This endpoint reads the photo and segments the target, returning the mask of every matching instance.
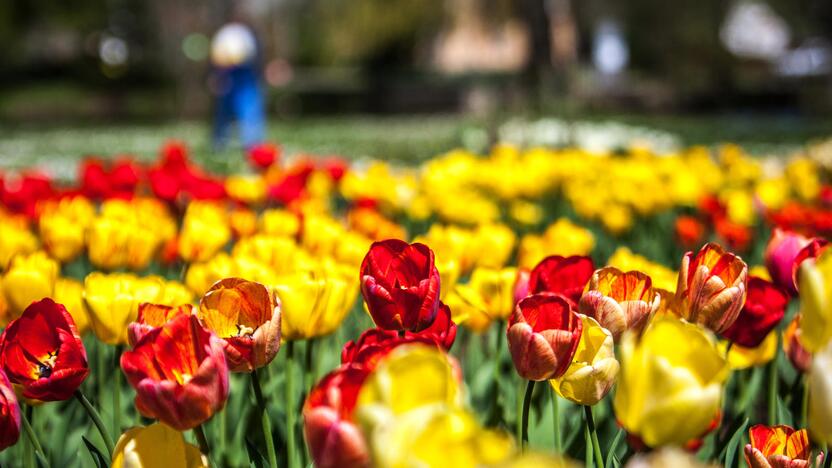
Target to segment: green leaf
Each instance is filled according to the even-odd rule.
[[[623,428],[619,428],[607,452],[607,453],[612,456],[608,456],[605,464],[605,468],[609,468],[611,467],[616,454],[617,449],[620,443],[624,436],[625,432]]]
[[[248,465],[257,468],[265,468],[268,464],[265,458],[259,451],[254,443],[246,436],[245,442],[250,464]]]
[[[105,468],[109,467],[109,463],[106,457],[101,453],[97,447],[93,444],[84,436],[81,437],[92,458],[95,463],[97,468]]]
[[[732,466],[735,459],[738,447],[742,440],[745,431],[749,423],[749,419],[745,418],[744,422],[739,426],[730,439],[726,447],[726,452],[724,462],[724,467],[729,468]]]

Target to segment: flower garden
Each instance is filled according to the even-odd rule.
[[[72,181],[56,181],[34,168],[4,173],[0,179],[0,460],[1,466],[231,467],[594,466],[706,466],[795,467],[828,466],[832,429],[832,250],[825,249],[832,230],[832,150],[827,143],[810,146],[795,154],[755,158],[736,145],[690,148],[659,154],[639,146],[613,152],[496,144],[487,155],[458,150],[435,156],[417,167],[282,152],[278,145],[262,144],[245,153],[250,167],[238,173],[210,173],[183,142],[165,143],[153,163],[126,157],[82,160]]]

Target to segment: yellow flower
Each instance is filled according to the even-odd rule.
[[[479,226],[474,230],[472,242],[468,243],[466,257],[472,259],[475,267],[499,268],[505,265],[513,251],[516,240],[516,235],[510,228],[502,224],[484,224]]]
[[[12,318],[16,318],[33,302],[47,297],[51,298],[54,294],[55,286],[60,270],[59,264],[42,251],[38,251],[28,255],[21,255],[13,258],[11,264],[3,277],[3,289]]]
[[[146,427],[136,427],[128,430],[119,437],[114,449],[111,468],[147,468],[163,466],[173,468],[205,468],[209,466],[207,459],[202,455],[197,447],[186,442],[182,433],[162,423],[155,423]]]
[[[521,225],[532,226],[537,224],[542,220],[544,215],[543,210],[538,204],[524,200],[516,200],[509,206],[509,213],[512,219]]]
[[[798,276],[798,288],[800,292],[800,308],[802,316],[801,331],[801,343],[809,352],[814,353],[824,348],[832,339],[832,250],[826,250],[815,262],[808,260],[801,263]]]
[[[631,210],[623,204],[613,204],[604,208],[601,214],[601,221],[605,229],[609,232],[615,235],[620,235],[627,231],[632,227],[633,221],[633,216]]]
[[[0,216],[0,271],[5,270],[15,255],[24,255],[29,254],[37,250],[38,246],[38,240],[36,236],[26,228],[17,225],[13,223],[8,223],[6,218]]]
[[[44,211],[39,219],[39,233],[44,245],[44,249],[61,262],[68,262],[80,254],[84,247],[87,226],[89,225],[94,215],[94,208],[87,198],[79,197],[73,197],[48,204],[44,207]]]
[[[278,274],[287,274],[294,271],[299,261],[299,257],[304,254],[292,238],[257,233],[256,235],[238,241],[232,251],[232,257],[236,260],[243,258],[253,259],[269,268]]]
[[[460,273],[459,263],[455,260],[451,260],[440,263],[441,262],[435,262],[440,275],[440,299],[444,300],[455,287],[459,279]]]
[[[112,216],[100,216],[93,221],[89,229],[87,240],[90,262],[97,267],[106,270],[128,267],[134,270],[141,270],[147,267],[163,241],[158,231],[149,227],[146,223],[139,222],[133,217],[123,218]]]
[[[514,311],[514,290],[517,279],[517,270],[512,267],[502,269],[476,268],[472,274],[470,280],[467,284],[458,284],[454,291],[457,299],[450,300],[455,307],[451,307],[455,322],[458,317],[464,325],[475,331],[481,332],[488,328],[493,320],[505,320]]]
[[[252,204],[261,202],[265,199],[267,189],[265,181],[260,177],[256,176],[232,175],[225,180],[225,188],[228,195],[232,198],[248,204]]]
[[[223,251],[206,262],[191,264],[188,268],[185,277],[185,285],[190,289],[192,293],[202,295],[217,281],[223,278],[236,276],[234,262],[230,256]]]
[[[589,255],[593,250],[595,243],[593,234],[588,230],[574,223],[566,218],[560,218],[548,227],[542,236],[530,235],[524,236],[521,241],[518,255],[519,259],[518,263],[521,268],[531,269],[547,256],[554,255],[568,256],[577,255]]]
[[[699,327],[665,315],[657,318],[645,332],[640,341],[634,333],[627,333],[623,336],[620,349],[621,365],[618,387],[614,400],[614,407],[617,420],[630,433],[638,436],[650,447],[669,445],[681,446],[703,435],[719,413],[722,386],[728,374],[728,364],[718,350],[710,333]]]
[[[832,444],[832,370],[832,343],[828,343],[823,350],[814,356],[808,375],[809,396],[808,413],[808,423],[810,436],[817,444],[822,445]]]
[[[229,213],[229,223],[235,236],[239,238],[251,236],[257,231],[257,216],[255,212],[247,208],[236,208]]]
[[[68,278],[58,278],[55,285],[54,298],[55,302],[64,305],[72,317],[74,321],[79,334],[85,333],[89,328],[89,319],[83,301],[83,292],[84,288],[82,283],[74,279]]]
[[[628,248],[623,246],[616,249],[607,261],[607,265],[615,267],[623,271],[641,271],[650,277],[654,288],[674,292],[677,285],[677,273],[674,271],[660,264],[651,261],[645,257],[634,253]]]
[[[318,256],[332,256],[336,250],[339,242],[346,231],[344,227],[334,219],[328,216],[316,215],[309,215],[304,220],[304,227],[302,232],[300,244],[311,253]]]
[[[338,265],[330,261],[323,261],[315,268],[279,277],[272,286],[280,300],[282,316],[282,337],[286,340],[307,339],[327,335],[334,332],[351,310],[358,292],[358,278],[350,267]]]
[[[189,204],[182,222],[179,240],[179,254],[185,261],[192,262],[206,261],[212,257],[227,244],[231,237],[231,231],[226,213],[220,205],[208,202],[194,202]]]
[[[776,330],[769,333],[761,344],[755,348],[748,348],[735,344],[733,345],[728,353],[728,362],[732,370],[738,370],[765,365],[773,359],[777,348],[777,332]],[[724,354],[727,348],[728,341],[720,341],[719,346],[720,351]]]
[[[610,332],[599,325],[595,319],[581,315],[583,326],[581,338],[570,366],[561,377],[549,381],[553,388],[560,396],[580,405],[590,406],[599,402],[611,390],[619,370],[619,364],[615,357],[614,350],[614,341]]]
[[[300,230],[300,220],[297,214],[281,209],[269,209],[263,211],[260,216],[259,223],[260,230],[263,234],[275,236],[290,237],[295,237]]]

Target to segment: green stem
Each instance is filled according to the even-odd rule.
[[[40,464],[45,467],[49,467],[50,465],[47,461],[42,447],[36,436],[29,420],[32,416],[32,407],[28,406],[26,410],[26,414],[21,414],[21,422],[25,431],[31,447],[34,449],[34,454],[37,458]]]
[[[562,452],[562,447],[560,427],[560,417],[559,402],[557,392],[551,391],[552,399],[552,408],[553,426],[554,438],[556,454],[560,455]]]
[[[79,388],[74,394],[76,398],[83,406],[96,427],[104,442],[110,458],[112,459],[114,447],[113,440],[106,428],[98,412],[89,401]]]
[[[267,405],[263,396],[262,389],[256,368],[251,374],[251,381],[258,409],[260,413],[262,430],[266,445],[269,464],[270,468],[277,468],[277,460],[269,415],[267,409]]]
[[[228,410],[224,409],[217,414],[218,420],[218,430],[219,436],[217,440],[219,441],[217,452],[217,456],[221,464],[224,460],[225,453],[226,449],[227,425],[227,411]]]
[[[591,440],[587,440],[587,444],[591,444],[594,452],[596,467],[599,468],[604,468],[604,462],[596,430],[591,407],[589,406],[584,406],[584,410],[587,430],[588,434],[591,436]]]
[[[96,342],[96,369],[95,369],[97,380],[98,401],[96,402],[100,405],[103,405],[105,400],[106,390],[107,385],[105,372],[106,366],[106,354],[107,346],[100,342]]]
[[[286,416],[287,444],[287,464],[289,468],[295,468],[295,424],[295,409],[293,365],[294,342],[289,340],[286,344],[287,355],[286,359],[285,380]]]
[[[198,443],[199,448],[201,453],[207,457],[210,453],[210,447],[204,432],[203,425],[201,424],[193,428],[193,431]]]
[[[315,339],[308,339],[306,342],[304,369],[304,387],[305,391],[309,391],[313,385],[314,379],[314,351]]]
[[[768,406],[768,424],[771,426],[775,425],[777,421],[777,403],[778,385],[779,381],[778,376],[778,368],[780,349],[781,344],[779,332],[778,334],[777,346],[775,349],[775,354],[769,366]]]
[[[588,468],[592,467],[593,463],[593,447],[591,441],[591,436],[588,424],[584,424],[585,448],[585,462],[584,467]]]
[[[527,384],[523,402],[522,417],[522,441],[521,446],[522,450],[525,450],[528,444],[529,437],[528,436],[528,426],[529,412],[532,394],[534,389],[535,381],[529,380]]]
[[[120,358],[122,353],[123,347],[120,345],[115,348],[114,359],[114,370],[112,395],[113,427],[114,433],[121,434],[121,406],[120,402],[121,384],[121,377]]]

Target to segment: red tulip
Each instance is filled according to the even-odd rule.
[[[540,293],[527,297],[519,302],[509,320],[507,334],[510,353],[518,373],[523,379],[539,381],[556,378],[562,375],[569,367],[578,345],[582,331],[582,320],[572,309],[568,301],[562,296],[549,293]]]
[[[375,328],[364,331],[357,340],[347,342],[342,349],[341,358],[342,365],[356,365],[368,368],[374,368],[377,362],[394,348],[403,344],[418,343],[440,346],[433,338],[411,333],[407,333],[405,337],[400,337],[396,331]]]
[[[811,446],[807,432],[804,428],[798,431],[787,425],[767,426],[759,424],[749,428],[750,444],[746,445],[744,451],[747,464],[751,468],[807,468],[811,466],[822,466],[824,456],[822,452],[813,461]]]
[[[520,268],[517,272],[517,278],[515,283],[514,292],[514,301],[515,305],[523,299],[528,296],[530,292],[529,287],[530,275],[530,271],[525,268]]]
[[[528,294],[534,294],[544,292],[560,294],[570,301],[572,308],[576,307],[585,287],[595,270],[592,260],[585,256],[576,256],[564,257],[555,255],[544,258],[530,273]]]
[[[798,254],[808,245],[814,241],[800,234],[775,227],[764,253],[765,264],[774,283],[781,287],[793,296],[797,296],[797,288],[794,278],[795,264],[798,259]],[[807,251],[806,256],[811,252]]]
[[[691,216],[679,216],[675,222],[674,228],[677,241],[684,247],[689,248],[699,244],[702,240],[705,234],[705,227],[701,221],[695,217]]]
[[[138,308],[138,316],[136,322],[128,324],[128,341],[131,347],[136,345],[144,335],[167,322],[181,315],[189,315],[193,313],[193,306],[189,304],[185,304],[177,306],[171,306],[147,303],[141,303]]]
[[[45,401],[56,401],[70,399],[89,373],[86,352],[71,316],[63,305],[55,303],[52,299],[46,298],[30,304],[19,318],[11,322],[0,337],[0,359],[3,369],[11,382],[23,386],[23,397]]]
[[[433,323],[438,311],[440,287],[440,275],[434,263],[434,253],[428,246],[419,243],[409,244],[401,240],[390,239],[373,243],[361,265],[361,290],[371,316],[378,327],[391,330],[403,330],[417,332],[429,327]]]
[[[440,301],[437,315],[432,324],[427,328],[418,332],[406,332],[405,337],[411,336],[429,338],[445,350],[449,351],[453,345],[457,334],[457,326],[452,320],[450,308]]]
[[[279,159],[281,151],[280,147],[271,143],[263,143],[252,146],[248,151],[248,159],[251,165],[258,169],[266,169],[275,163]]]
[[[21,421],[20,412],[17,398],[11,383],[5,373],[0,370],[0,451],[15,444],[19,438]]]
[[[829,246],[829,242],[825,239],[821,238],[813,238],[798,251],[791,264],[791,274],[790,278],[792,286],[797,290],[797,277],[800,266],[804,261],[814,261]]]
[[[788,303],[788,295],[779,287],[773,283],[757,277],[752,276],[748,282],[748,291],[745,304],[736,321],[726,330],[721,335],[727,339],[741,346],[748,348],[755,348],[761,344],[765,338],[780,322],[784,316],[786,307]]]
[[[348,365],[340,367],[323,378],[311,391],[304,405],[303,412],[305,437],[315,466],[322,468],[333,467],[364,467],[370,464],[368,450],[362,433],[353,420],[353,413],[361,386],[370,371],[357,366]]]
[[[181,315],[143,336],[133,350],[122,353],[121,366],[129,382],[136,391],[135,403],[139,412],[146,417],[155,418],[180,431],[191,429],[207,420],[224,407],[229,391],[228,365],[226,361],[223,342],[216,335],[202,327],[195,315]]]

